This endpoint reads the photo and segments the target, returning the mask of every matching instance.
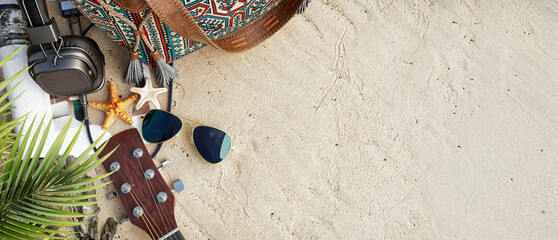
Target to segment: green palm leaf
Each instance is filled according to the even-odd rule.
[[[92,155],[87,155],[101,140],[102,136],[79,156],[73,160],[69,160],[69,155],[76,142],[81,131],[81,127],[73,137],[66,149],[62,148],[70,127],[70,120],[66,123],[49,149],[45,149],[45,144],[48,138],[48,132],[43,129],[34,129],[30,127],[22,127],[18,134],[13,134],[13,130],[17,125],[30,126],[40,121],[39,127],[48,122],[46,129],[50,128],[52,121],[39,116],[32,119],[26,117],[8,120],[13,99],[0,107],[0,239],[64,239],[60,236],[72,234],[72,232],[56,230],[59,226],[74,226],[83,224],[73,219],[92,215],[72,212],[62,208],[68,209],[98,203],[93,199],[100,194],[93,194],[89,192],[111,183],[93,184],[97,181],[110,175],[109,173],[93,178],[83,178],[87,172],[100,165],[110,154],[98,159],[96,158],[104,148],[106,144]],[[0,90],[5,89],[9,83],[18,78],[29,69],[23,69],[14,76],[0,83]],[[4,59],[0,60],[0,67],[16,54],[21,48]],[[15,87],[0,96],[0,101],[5,100]],[[46,157],[40,159],[41,154]]]

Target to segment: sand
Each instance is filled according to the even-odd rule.
[[[232,136],[235,149],[221,164],[212,165],[197,156],[186,131],[164,146],[155,161],[171,160],[173,165],[161,172],[169,184],[178,178],[185,182],[186,191],[176,195],[176,218],[180,230],[187,239],[552,239],[558,235],[558,159],[558,1],[552,1],[406,1],[344,1],[314,0],[305,14],[296,17],[269,40],[249,51],[237,54],[228,54],[206,47],[174,62],[181,75],[174,86],[173,112],[191,119],[224,129]],[[129,87],[122,82],[128,59],[124,49],[113,43],[97,28],[89,33],[101,46],[107,61],[107,80],[116,83],[120,94],[127,96]],[[126,214],[118,199],[101,203],[100,228],[108,217],[121,218]],[[118,227],[117,239],[149,239],[148,235],[128,222]],[[93,101],[106,101],[109,85],[89,98]],[[91,109],[93,123],[102,124],[104,113]],[[109,131],[114,134],[129,127],[118,121]]]

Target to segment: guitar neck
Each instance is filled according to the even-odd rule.
[[[184,240],[184,238],[180,232],[178,228],[177,228],[166,234],[157,240]]]

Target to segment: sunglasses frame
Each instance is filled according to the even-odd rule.
[[[160,144],[168,141],[172,139],[177,136],[181,132],[184,127],[185,123],[184,119],[185,120],[187,121],[187,125],[192,127],[190,139],[191,144],[193,145],[196,151],[197,155],[203,159],[207,162],[212,164],[216,164],[220,162],[214,163],[213,163],[207,160],[202,156],[201,155],[194,141],[194,135],[193,137],[194,130],[198,127],[202,126],[209,127],[216,129],[223,132],[228,135],[231,139],[231,144],[233,141],[232,137],[227,133],[227,132],[215,127],[206,125],[196,121],[180,116],[164,110],[158,109],[151,109],[142,116],[141,115],[142,123],[142,133],[141,135],[143,139],[143,121],[145,117],[149,112],[154,111],[160,111],[165,112],[171,115],[176,117],[180,120],[182,124],[180,128],[174,136],[164,141],[156,142],[151,142],[147,141],[147,142],[155,144]],[[235,148],[231,145],[229,151],[229,153],[232,149],[234,152]]]

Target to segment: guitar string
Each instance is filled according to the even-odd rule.
[[[138,196],[136,196],[139,201],[139,204],[136,200],[136,204],[146,210],[147,211],[145,211],[148,216],[148,221],[150,217],[152,222],[153,221],[154,223],[154,219],[147,210],[147,209],[141,200]],[[124,175],[119,171],[120,174],[124,179],[126,183],[129,183]],[[133,198],[135,193],[133,191],[133,189],[131,189],[130,192],[132,195]],[[162,234],[162,231],[159,229],[158,229],[160,233]],[[158,227],[159,226],[155,225],[156,226]]]
[[[153,228],[153,226],[149,227],[151,224],[149,224],[148,225],[149,219],[147,219],[148,220],[147,223],[145,218],[141,216],[140,217],[143,221],[147,228],[149,232],[149,234],[151,237],[155,236],[158,240],[159,236],[156,233],[154,228],[153,230],[155,233],[155,234],[152,233],[151,228]],[[135,195],[131,195],[133,200],[139,205],[139,204],[135,197],[133,196]]]
[[[144,222],[146,226],[150,232],[151,235],[151,228],[153,229],[153,233],[154,231],[156,237],[158,238],[159,234],[158,236],[157,233],[154,227],[152,226],[155,225],[151,223],[149,217],[145,217],[147,218],[147,222],[144,220],[143,216],[144,215],[140,216]],[[141,208],[146,209],[146,211],[144,212],[148,213],[147,210],[143,205],[140,200],[138,204],[138,202],[139,196],[138,198],[137,193],[135,197],[134,194],[133,189],[130,190],[130,191],[132,198],[136,203],[137,205],[143,207]],[[149,216],[149,214],[146,215]]]
[[[184,240],[183,236],[182,235],[179,230],[175,233],[179,233],[178,234],[177,238],[178,236],[178,240]]]
[[[172,227],[171,220],[170,220],[171,218],[169,213],[168,213],[166,208],[162,208],[163,212],[162,210],[164,216],[168,219],[167,222],[168,220],[169,229],[172,230],[170,231],[174,230],[169,228],[173,228]]]
[[[147,219],[149,223],[154,222],[154,219],[149,212],[145,207],[142,201],[136,196],[138,200],[133,196],[133,194],[135,194],[133,190],[129,191],[132,195],[132,196],[138,205],[144,208],[147,215],[148,216]],[[160,234],[161,236],[164,235],[163,231],[161,231],[161,230],[157,224],[154,224],[157,229],[162,234]],[[123,176],[122,172],[118,171],[126,183],[128,183],[128,181],[124,175]],[[154,227],[152,226],[154,232],[156,232]],[[140,169],[142,169],[141,164],[140,165]],[[151,190],[150,188],[150,191],[152,194]],[[155,205],[157,206],[156,202]],[[150,227],[146,225],[148,224],[145,225],[148,227]],[[138,202],[139,199],[139,204]],[[164,221],[163,218],[162,220]],[[155,235],[158,236],[160,235]],[[151,217],[151,221],[150,219]],[[148,230],[150,230],[149,228]],[[139,161],[138,162],[139,164]]]
[[[180,239],[184,240],[181,236],[180,231],[178,230],[171,235],[173,238],[174,240],[175,238],[173,237],[176,237],[176,240],[180,240]]]
[[[142,201],[141,203],[141,199],[138,198],[139,202],[138,204],[136,200],[136,204],[137,204],[142,207],[145,211],[148,217],[148,221],[150,217],[152,222],[153,221],[154,223],[154,219],[149,212],[143,203]],[[118,171],[123,178],[126,183],[129,183],[126,178],[122,173],[123,172]],[[162,236],[162,232],[156,224],[155,225],[161,234]],[[134,197],[133,195],[134,193],[132,188],[130,192],[132,195],[132,197]]]
[[[181,233],[179,229],[176,229],[178,230],[174,232],[166,238],[161,240],[177,239],[175,240],[185,240]]]
[[[170,222],[169,218],[165,213],[166,211],[162,203],[159,203],[157,200],[156,204],[157,208],[162,220],[166,230],[167,228],[166,232],[169,232],[173,230],[172,228],[172,224]],[[148,183],[148,187],[152,192],[152,188],[154,191],[153,185],[152,187],[150,183]],[[161,205],[161,209],[159,209],[158,205]],[[162,215],[161,213],[162,211]]]
[[[164,234],[163,231],[160,230],[157,224],[155,224],[153,217],[150,215],[148,209],[142,206],[143,208],[145,213],[147,214],[147,220],[153,230],[156,234],[156,236],[161,236]],[[137,198],[140,202],[141,204],[141,201],[137,195],[136,193],[136,196],[132,195],[132,197]],[[160,235],[157,235],[157,233],[155,229],[155,227],[159,230]],[[132,193],[134,194],[132,189]],[[151,217],[151,221],[150,219]],[[152,226],[156,226],[154,227]]]
[[[151,226],[156,237],[162,236],[165,234],[161,230],[157,224],[151,224],[153,223],[150,222],[154,222],[154,218],[151,215],[138,196],[134,196],[135,192],[131,188],[130,192],[133,199],[136,203],[137,204],[145,209],[145,211],[144,211],[147,215],[147,223],[145,218],[142,218],[142,219],[146,225],[146,226],[150,232],[150,235],[154,235],[151,233],[151,229],[149,227]],[[153,191],[151,190],[149,181],[147,181],[149,190],[152,195],[152,198],[157,208],[159,214],[164,223],[166,228],[165,220],[169,221],[167,220],[169,219],[164,219],[159,211],[159,209],[157,203],[153,198]],[[128,183],[128,181],[124,175],[123,176],[122,172],[118,171],[126,183]],[[158,229],[161,234],[159,235],[156,233],[155,226]],[[175,239],[173,234],[166,239],[168,239],[173,238],[171,239]],[[140,162],[138,161],[141,171],[143,171],[143,169]],[[168,226],[171,226],[170,222]],[[146,180],[145,177],[144,180]]]
[[[154,193],[154,188],[151,183],[151,182],[144,178],[144,179],[147,184],[149,190],[151,194],[152,199],[156,206],[159,214],[166,230],[167,228],[169,232],[172,231],[170,222],[168,218],[164,218],[161,213],[161,211],[158,206],[163,204],[156,200],[156,197]],[[144,170],[138,158],[138,164],[142,172],[144,172]],[[166,222],[169,224],[168,228]],[[161,206],[162,209],[165,209],[163,208],[165,207]]]
[[[151,228],[153,228],[153,226],[152,225],[150,229],[150,224],[146,224],[148,223],[144,220],[146,219],[142,217],[143,215],[139,217],[143,220],[143,222],[147,228],[147,229],[149,232],[149,236],[152,236],[150,237],[157,236],[155,237],[159,238],[156,233],[154,235],[153,232],[151,232]],[[133,197],[132,198],[136,204],[141,205],[138,202],[138,201],[134,195],[132,194],[129,195]],[[152,230],[155,232],[155,229]],[[131,194],[131,190],[130,188],[130,192]],[[147,219],[148,221],[150,220],[148,219]]]
[[[151,183],[151,182],[144,178],[147,184],[149,191],[150,191],[153,202],[157,208],[160,217],[163,222],[165,231],[162,231],[157,227],[163,236],[167,230],[165,229],[169,229],[168,232],[172,231],[174,229],[170,229],[172,225],[171,224],[168,216],[166,215],[165,214],[166,219],[161,215],[161,211],[159,208],[158,204],[162,204],[155,200],[154,193],[154,188]],[[138,158],[138,164],[140,168],[141,171],[144,172],[144,170]],[[167,213],[166,212],[166,209],[162,206],[161,207],[163,210],[163,214]],[[169,239],[176,239],[171,235]],[[168,225],[165,223],[165,219],[167,221]],[[149,216],[153,219],[153,218],[150,214]]]
[[[173,230],[172,228],[172,224],[170,218],[170,213],[169,215],[166,209],[163,205],[163,203],[158,203],[162,205],[161,206],[162,212],[168,225],[169,232]],[[152,191],[152,195],[155,189],[151,183],[149,181],[148,186],[149,188],[150,186],[150,191]]]
[[[157,201],[156,200],[153,192],[154,192],[151,187],[150,181],[148,181],[144,176],[144,179],[147,184],[149,191],[150,191],[153,202],[157,208],[159,215],[160,216],[165,228],[165,232],[167,232],[167,224],[166,225],[165,220],[169,221],[163,217],[159,208],[159,204],[161,204]],[[145,172],[140,162],[138,158],[138,164],[142,172]],[[173,229],[169,229],[168,231],[170,231]]]
[[[164,214],[166,218],[167,217],[169,220],[170,218],[171,218],[169,213],[167,212],[166,208],[163,208],[163,216]],[[171,224],[170,220],[169,221],[169,228],[172,228],[172,224]],[[171,230],[172,231],[174,229],[171,229]]]
[[[157,200],[156,204],[157,203],[161,204],[162,211],[164,216],[165,216],[165,220],[169,221],[168,222],[169,228],[169,232],[173,230],[174,229],[170,229],[172,226],[170,219],[170,214],[168,213],[166,208],[164,208],[162,203],[159,203]],[[146,181],[151,193],[152,193],[152,197],[153,197],[155,190],[155,189],[151,183],[151,182],[146,180]],[[170,239],[175,240],[175,235],[174,233],[171,235],[166,239],[164,240]],[[143,168],[141,164],[142,163],[138,161],[138,163],[143,172],[144,171]],[[153,199],[154,203],[155,201],[155,199]],[[179,240],[181,239],[176,239]]]
[[[155,236],[152,235],[151,230],[149,227],[148,229],[150,233],[150,235],[154,240],[155,238],[159,239],[159,236],[155,235]],[[147,225],[146,221],[144,217],[141,217],[141,218],[146,226],[147,226]]]
[[[138,205],[139,206],[143,208],[147,216],[147,220],[151,222],[154,222],[154,219],[149,212],[137,194],[131,189],[130,192],[132,196]],[[158,225],[154,224],[157,229],[158,230],[159,230],[160,235],[163,235],[163,232],[159,229]],[[128,182],[122,173],[120,173],[125,180],[127,182]],[[134,198],[134,194],[137,195]],[[152,226],[154,230],[155,232],[155,228]],[[139,204],[138,202],[139,200]]]

